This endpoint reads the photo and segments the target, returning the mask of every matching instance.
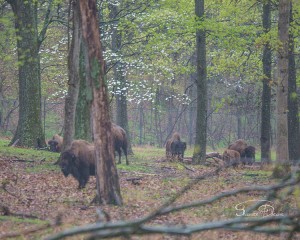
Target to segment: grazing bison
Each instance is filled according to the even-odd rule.
[[[128,143],[126,133],[124,129],[117,125],[113,123],[112,126],[113,141],[114,145],[114,150],[118,152],[119,158],[118,164],[119,163],[120,165],[121,161],[121,149],[122,149],[126,159],[126,164],[129,165],[129,164],[127,156],[127,149]]]
[[[63,152],[62,151],[60,162],[59,160],[59,165],[65,177],[67,177],[70,173],[79,183],[78,189],[84,188],[89,179],[89,175],[95,175],[95,156],[94,149],[95,151],[94,145],[86,141],[82,140],[75,140],[71,143],[71,147]]]
[[[180,140],[176,140],[171,143],[171,152],[172,158],[176,157],[177,156],[179,160],[183,160],[184,156],[184,152],[186,149],[186,142],[181,142]]]
[[[226,149],[223,154],[223,160],[227,165],[236,167],[237,166],[239,165],[240,161],[240,153],[237,151],[229,149]]]
[[[63,138],[57,134],[55,134],[52,138],[52,139],[48,141],[48,145],[50,146],[50,151],[55,152],[61,152],[62,147],[63,143]]]

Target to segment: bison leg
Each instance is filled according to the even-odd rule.
[[[78,188],[80,189],[84,188],[87,183],[89,179],[89,168],[83,168],[80,173],[79,176],[78,180],[79,184]]]
[[[119,158],[118,163],[119,164],[121,164],[121,149],[119,147],[117,150]]]
[[[126,165],[129,165],[129,163],[127,155],[127,148],[125,147],[123,147],[123,151],[125,156],[126,161]]]

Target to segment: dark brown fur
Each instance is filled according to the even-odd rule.
[[[256,150],[254,146],[247,146],[245,150],[245,157],[241,158],[241,160],[243,164],[247,164],[252,165],[255,161],[255,152]]]
[[[247,145],[246,141],[242,139],[239,139],[237,140],[233,143],[228,146],[228,149],[233,150],[234,150],[240,153],[240,157],[243,158],[245,155],[245,150],[247,146]]]
[[[119,126],[113,123],[112,126],[113,141],[114,145],[114,150],[118,152],[119,158],[118,162],[120,165],[121,161],[121,149],[122,149],[126,159],[126,164],[129,165],[128,159],[127,156],[127,152],[128,142],[125,130]]]
[[[230,166],[234,166],[234,167],[240,164],[240,153],[234,150],[228,149],[226,149],[223,154],[223,159],[226,164]]]
[[[180,141],[180,137],[179,133],[175,132],[170,139],[167,140],[166,145],[166,155],[167,159],[171,158],[172,156],[171,146],[173,142],[178,141]]]
[[[95,175],[95,150],[94,145],[86,141],[82,140],[74,140],[72,143],[70,148],[61,153],[61,158],[59,164],[63,173],[66,177],[70,174],[76,179],[78,180],[79,184],[78,188],[84,188],[89,179],[89,175]]]
[[[57,134],[55,134],[52,138],[52,139],[48,141],[48,145],[50,146],[50,151],[55,152],[61,152],[63,143],[63,137],[62,137]]]

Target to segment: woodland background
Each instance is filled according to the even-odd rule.
[[[101,11],[99,12],[105,58],[107,65],[107,78],[110,94],[111,117],[116,121],[116,99],[123,95],[127,96],[129,130],[132,144],[148,144],[163,147],[167,139],[175,129],[190,146],[194,143],[196,114],[195,59],[195,18],[193,1],[165,1],[98,1]],[[274,1],[223,1],[206,1],[206,19],[201,23],[207,34],[207,76],[208,108],[207,145],[213,149],[226,146],[231,142],[242,137],[255,146],[260,146],[263,94],[263,80],[266,76],[263,71],[263,51],[267,42],[273,54],[271,61],[272,73],[268,83],[271,91],[270,109],[271,113],[271,122],[270,137],[273,144],[276,138],[275,97],[275,83],[277,62],[276,51],[279,45],[277,33],[278,13],[278,3]],[[47,28],[39,49],[41,64],[42,113],[43,129],[48,139],[55,133],[61,133],[63,128],[64,99],[67,93],[68,81],[67,58],[70,45],[70,15],[68,1],[54,1],[37,1],[37,19],[40,33],[46,24]],[[18,80],[16,42],[13,15],[10,5],[5,1],[1,1],[1,12],[0,25],[1,29],[0,92],[0,125],[1,135],[11,137],[16,130],[18,121]],[[289,30],[293,33],[295,65],[297,71],[299,32],[299,4],[295,1],[292,10],[294,20]],[[268,2],[270,10],[270,28],[265,32],[262,19],[265,5]],[[121,39],[118,48],[114,46],[113,40],[116,28]],[[292,96],[298,99],[298,92],[294,91]],[[112,8],[116,8],[117,13],[114,17]],[[125,80],[123,83],[118,76]]]
[[[272,239],[299,239],[299,168],[286,161],[300,159],[298,98],[299,32],[299,2],[287,0],[213,0],[209,1],[163,0],[84,1],[40,0],[0,0],[0,134],[10,140],[0,139],[0,238],[19,238],[39,239],[46,236],[50,239],[60,239],[72,235],[77,239],[98,239],[103,237],[132,236],[138,239],[142,235],[147,239]],[[190,165],[176,161],[166,161],[163,146],[174,130],[178,131],[185,141],[194,148],[193,162],[198,163],[205,159],[206,145],[213,150],[222,150],[237,138],[244,138],[248,143],[257,147],[257,160],[271,160],[270,147],[275,145],[278,163],[274,171],[272,164],[258,164],[233,168],[214,162]],[[43,150],[47,140],[55,133],[64,134],[64,144],[74,138],[89,139],[91,135],[88,102],[92,101],[93,119],[105,120],[93,122],[97,174],[83,190],[76,189],[76,180],[72,177],[64,178],[56,162],[59,154]],[[110,136],[108,111],[113,121],[125,128],[132,144],[134,155],[130,156],[130,165],[120,164],[115,168]],[[108,182],[112,187],[106,194],[119,192],[119,206],[91,204],[96,186],[98,199],[113,204],[100,194]],[[97,3],[102,46],[98,46],[100,37],[86,29],[99,29],[89,8],[96,9],[93,3]],[[109,111],[105,101],[105,84],[109,91]],[[74,130],[71,125],[72,114],[76,115]],[[186,154],[191,160],[192,148],[188,148]],[[92,80],[92,88],[81,79]],[[77,44],[82,40],[96,44]],[[255,202],[245,211],[249,200]],[[101,49],[104,53],[105,65],[102,60]],[[242,209],[236,208],[241,202]],[[246,216],[249,212],[257,215]],[[117,181],[110,181],[114,176]]]

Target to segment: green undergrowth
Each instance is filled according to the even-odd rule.
[[[54,162],[58,159],[59,155],[58,153],[54,153],[46,150],[39,150],[27,148],[15,147],[8,146],[9,142],[10,141],[6,140],[0,139],[0,157],[9,157],[16,160],[26,160],[37,161]]]
[[[0,216],[0,222],[3,221],[8,221],[16,223],[22,223],[39,224],[44,224],[49,222],[47,221],[36,218],[27,218],[12,216]]]

